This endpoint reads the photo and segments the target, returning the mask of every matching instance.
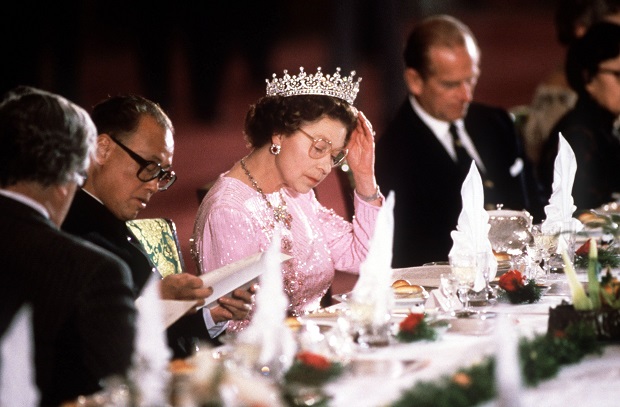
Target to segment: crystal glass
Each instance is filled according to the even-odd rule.
[[[459,285],[457,278],[453,274],[449,273],[441,273],[440,276],[440,288],[441,292],[447,299],[448,310],[446,311],[451,315],[454,311],[453,302],[453,298],[456,293],[457,295]]]
[[[459,299],[463,305],[463,308],[455,312],[456,317],[467,317],[477,313],[470,308],[469,299],[469,291],[473,288],[477,272],[476,267],[476,255],[471,253],[466,253],[462,254],[453,254],[449,256],[449,259],[452,273],[458,281],[458,295]]]
[[[558,234],[560,229],[552,229],[551,231],[543,232],[540,226],[536,225],[532,227],[533,242],[528,247],[528,253],[532,258],[533,261],[537,264],[543,263],[544,276],[535,276],[535,279],[539,282],[545,282],[549,279],[550,271],[550,260],[553,254],[557,251],[558,243]]]
[[[362,348],[370,348],[381,347],[389,345],[390,337],[390,315],[388,311],[383,315],[377,315],[375,304],[358,299],[352,298],[348,304],[349,306],[348,315],[352,330],[353,338]]]
[[[488,252],[479,252],[476,256],[476,266],[477,270],[481,273],[484,279],[485,285],[481,294],[479,298],[488,305],[495,301],[495,293],[493,289],[490,285],[490,267],[489,256],[492,254]]]

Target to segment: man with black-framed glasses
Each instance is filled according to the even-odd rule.
[[[121,257],[131,268],[135,286],[135,297],[139,295],[149,277],[157,271],[143,248],[127,227],[125,222],[136,218],[155,193],[168,190],[175,183],[176,175],[171,168],[174,150],[174,128],[170,119],[156,103],[136,95],[110,97],[95,106],[91,114],[97,129],[97,148],[82,189],[78,191],[63,225],[63,229],[87,239]],[[187,356],[196,340],[210,340],[202,312],[183,317],[168,329],[168,339],[176,357]],[[166,299],[196,300],[202,304],[212,292],[210,288],[202,286],[202,281],[196,276],[186,273],[163,277],[160,285],[162,297]],[[230,298],[223,298],[219,300],[218,312],[211,312],[224,320],[244,317],[248,312],[246,303],[251,302],[251,292],[240,290]]]

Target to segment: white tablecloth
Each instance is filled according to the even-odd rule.
[[[386,406],[398,399],[403,391],[412,388],[417,381],[433,381],[444,375],[453,373],[460,368],[470,366],[496,350],[493,328],[499,318],[506,318],[519,336],[529,336],[546,333],[549,308],[558,305],[565,296],[545,296],[539,303],[518,305],[498,304],[485,309],[497,313],[497,318],[481,322],[475,322],[459,320],[435,342],[416,342],[408,344],[396,344],[363,352],[359,357],[363,359],[374,359],[375,363],[360,363],[360,367],[350,374],[328,385],[327,391],[333,397],[329,406],[350,406],[365,407]],[[535,388],[525,388],[522,393],[521,405],[542,407],[587,405],[592,406],[620,406],[620,345],[606,346],[604,356],[592,355],[576,365],[565,366],[556,378],[541,383]],[[395,270],[395,277],[408,279],[411,283],[429,286],[438,286],[438,275],[445,270],[444,266]],[[489,407],[497,405],[494,401],[487,403]]]

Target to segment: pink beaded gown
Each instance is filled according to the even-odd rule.
[[[287,189],[281,189],[292,219],[290,230],[282,226],[282,251],[294,257],[283,263],[284,287],[289,299],[289,315],[300,315],[318,308],[321,299],[333,281],[335,270],[357,273],[367,254],[379,207],[371,205],[355,196],[355,216],[352,224],[318,202],[313,191],[303,194]],[[273,211],[257,191],[235,178],[227,177],[225,173],[220,176],[200,205],[195,223],[193,235],[195,249],[201,269],[200,273],[205,273],[258,252],[266,250],[272,237],[275,224]],[[250,319],[242,321],[231,321],[227,329],[234,331],[242,330]],[[274,208],[282,202],[278,192],[266,195]]]

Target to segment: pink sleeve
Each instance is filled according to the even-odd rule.
[[[218,207],[210,212],[204,226],[202,243],[203,263],[203,269],[208,272],[263,250],[266,246],[263,240],[263,234],[256,230],[246,213],[232,208]]]
[[[323,225],[323,230],[330,244],[335,269],[355,273],[359,272],[360,263],[365,259],[368,252],[369,242],[374,231],[375,224],[380,207],[375,206],[365,202],[360,199],[355,195],[354,206],[355,204],[355,215],[351,223],[348,222],[333,211],[322,206],[316,201],[315,201],[318,206],[319,217]]]

